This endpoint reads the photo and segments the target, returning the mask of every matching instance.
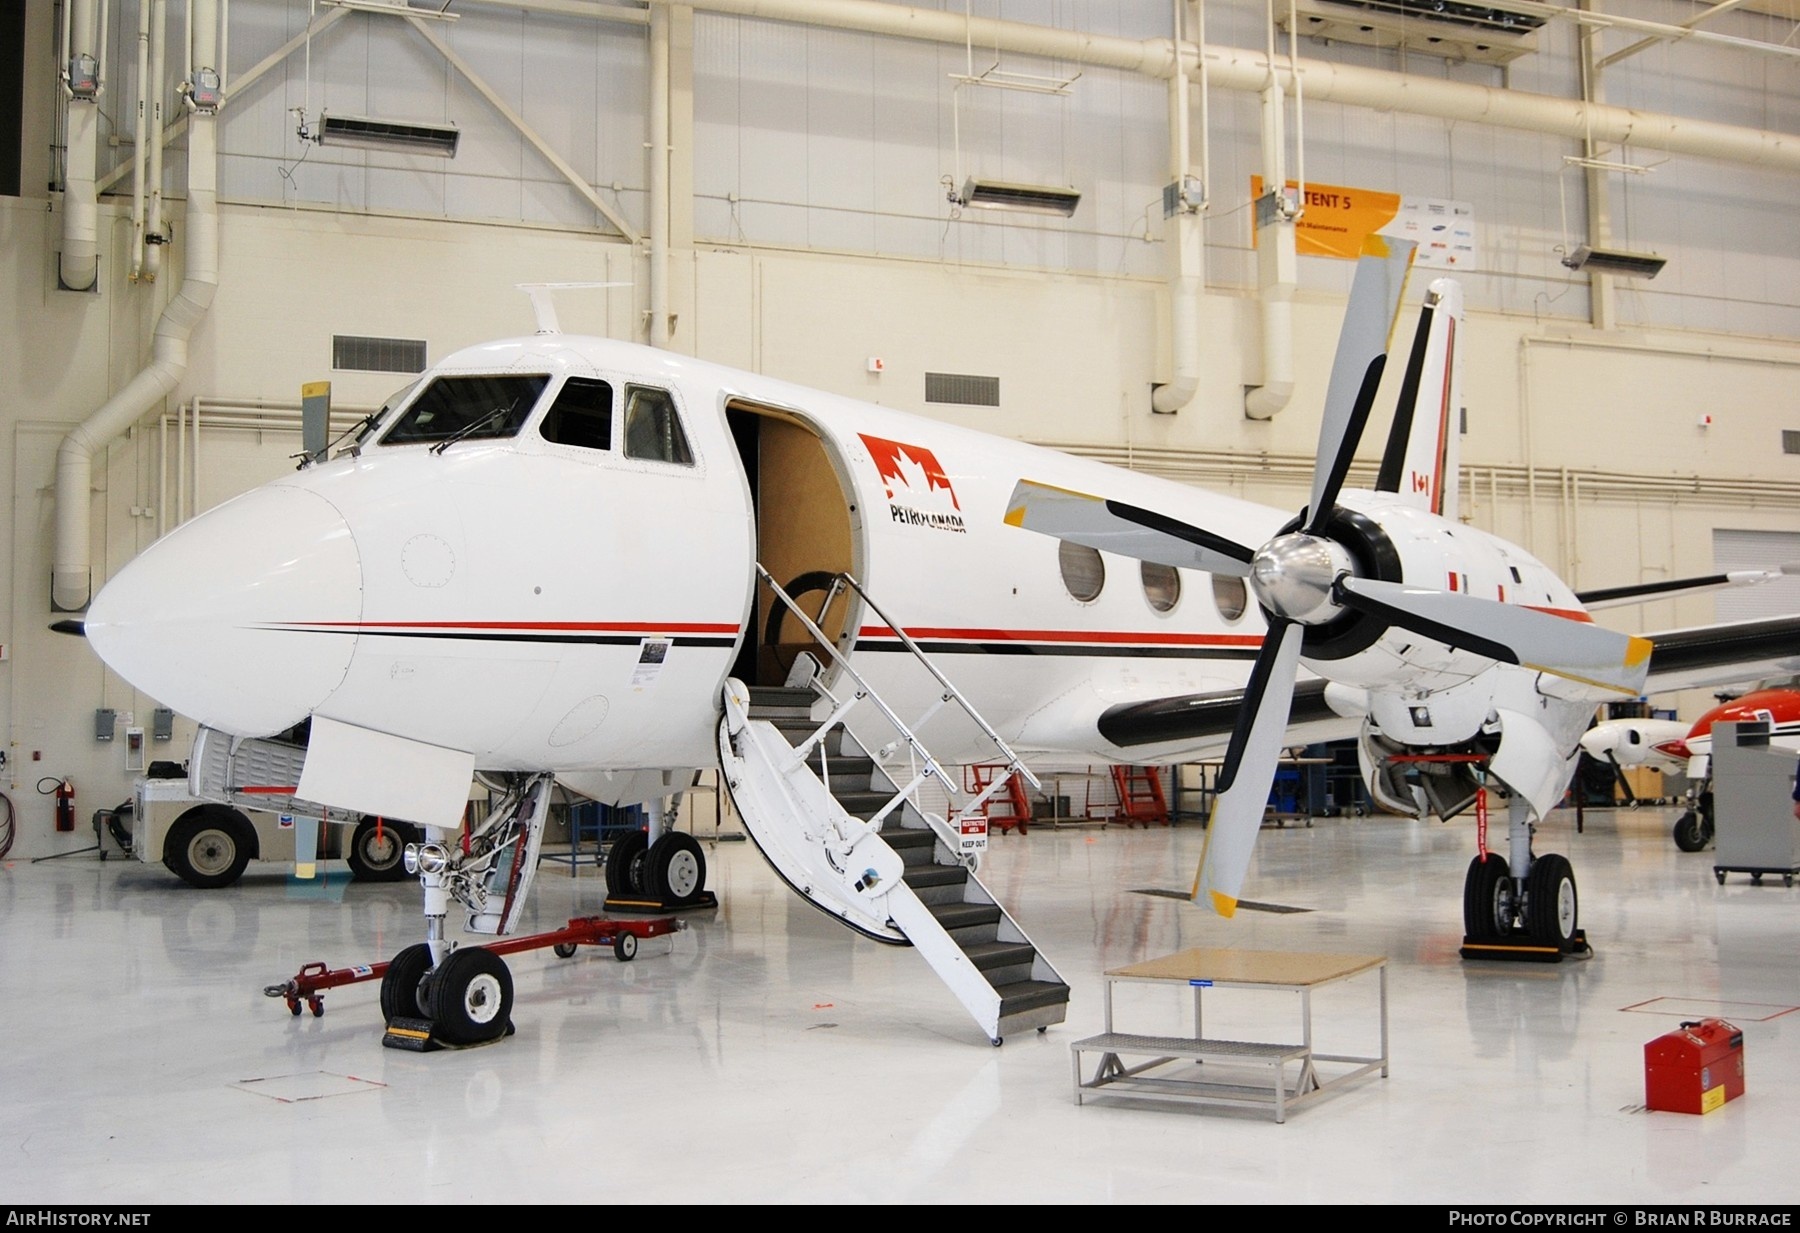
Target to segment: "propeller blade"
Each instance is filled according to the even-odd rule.
[[[1104,551],[1151,562],[1246,577],[1254,550],[1237,542],[1176,519],[1136,506],[1021,478],[1010,499],[1004,521],[1011,525]]]
[[[1302,625],[1277,619],[1271,623],[1246,688],[1245,697],[1217,783],[1217,791],[1191,898],[1225,917],[1233,916],[1266,808],[1289,717],[1304,632]]]
[[[1381,379],[1401,297],[1416,247],[1412,242],[1371,235],[1359,260],[1328,386],[1322,417],[1306,530],[1318,534],[1331,513],[1360,440]]]
[[[1501,662],[1516,664],[1607,690],[1637,697],[1646,681],[1653,644],[1649,640],[1613,631],[1591,623],[1536,609],[1462,594],[1347,576],[1337,582],[1333,595],[1339,602],[1433,640]]]

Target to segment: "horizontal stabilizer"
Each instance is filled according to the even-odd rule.
[[[1134,506],[1022,478],[1015,487],[1004,520],[1010,525],[1099,550],[1155,563],[1246,577],[1253,549],[1179,520]]]
[[[1589,610],[1640,603],[1739,586],[1761,585],[1784,576],[1800,575],[1800,564],[1787,564],[1776,570],[1742,570],[1695,577],[1592,590],[1577,594],[1581,602]]]

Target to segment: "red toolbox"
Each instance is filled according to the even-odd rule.
[[[1682,1023],[1679,1028],[1645,1044],[1646,1105],[1653,1110],[1703,1114],[1744,1093],[1743,1032],[1723,1019],[1711,1018]]]

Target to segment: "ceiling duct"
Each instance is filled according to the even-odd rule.
[[[1596,248],[1583,244],[1562,258],[1562,264],[1571,269],[1647,278],[1654,278],[1666,264],[1666,259],[1655,254]]]
[[[400,121],[356,116],[336,115],[329,112],[322,114],[316,138],[322,144],[448,157],[455,156],[460,132],[454,125],[419,121]]]
[[[1031,212],[1066,217],[1072,216],[1080,201],[1080,193],[1072,188],[1041,186],[969,178],[964,185],[955,203],[967,207]]]

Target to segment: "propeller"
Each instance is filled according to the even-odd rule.
[[[1326,624],[1350,610],[1446,645],[1506,663],[1519,664],[1599,687],[1636,694],[1646,678],[1651,644],[1566,616],[1461,594],[1361,577],[1350,549],[1333,537],[1336,504],[1378,390],[1415,245],[1373,236],[1360,258],[1327,389],[1308,504],[1290,528],[1256,550],[1172,517],[1122,503],[1023,480],[1015,489],[1006,522],[1100,549],[1169,564],[1246,577],[1269,621],[1250,675],[1222,768],[1192,898],[1227,917],[1234,914],[1283,744],[1307,627]]]

